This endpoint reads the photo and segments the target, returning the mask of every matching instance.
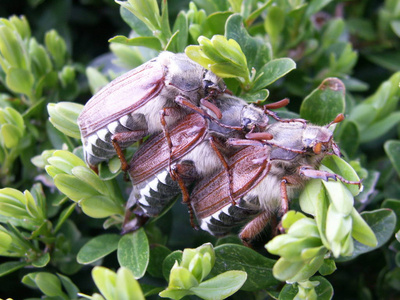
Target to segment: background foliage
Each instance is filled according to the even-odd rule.
[[[24,1],[5,1],[0,7],[0,200],[0,297],[23,298],[76,299],[78,293],[92,299],[138,299],[163,296],[177,299],[189,295],[217,299],[226,297],[260,299],[270,296],[282,299],[307,298],[329,299],[334,292],[339,299],[385,299],[399,297],[400,263],[399,245],[400,183],[400,135],[399,86],[400,6],[396,0],[376,1],[281,1],[197,0],[192,3],[172,0],[157,5],[154,1],[64,0],[28,0]],[[269,102],[288,97],[292,101],[282,116],[299,116],[319,124],[329,123],[338,112],[345,112],[347,118],[335,130],[335,137],[351,167],[342,161],[326,161],[325,165],[335,171],[363,178],[364,190],[356,196],[337,185],[347,196],[333,197],[329,187],[315,180],[291,206],[309,215],[291,212],[285,217],[283,225],[289,232],[273,240],[264,248],[268,234],[261,237],[256,251],[241,246],[235,234],[218,240],[203,232],[193,232],[184,206],[177,204],[163,216],[135,233],[120,237],[118,227],[122,221],[125,201],[129,194],[129,186],[118,171],[118,160],[102,165],[99,178],[83,163],[76,119],[82,107],[94,92],[117,75],[146,61],[162,50],[181,52],[186,51],[188,55],[223,77],[232,91],[249,101],[265,99]],[[326,190],[326,197],[320,197],[320,189]],[[293,283],[286,285],[275,278]]]

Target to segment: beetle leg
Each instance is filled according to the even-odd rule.
[[[134,141],[142,137],[147,134],[147,131],[141,130],[137,130],[139,131],[128,131],[116,133],[112,135],[111,140],[113,146],[121,162],[121,169],[125,172],[129,169],[129,165],[126,160],[125,156],[121,147],[120,144],[125,142],[126,141]]]
[[[282,216],[288,212],[289,208],[289,201],[287,193],[287,185],[289,182],[288,178],[287,177],[283,177],[281,181],[280,187],[281,197],[281,212]]]
[[[256,217],[245,226],[240,233],[239,236],[241,239],[243,244],[248,247],[251,247],[251,242],[266,226],[270,218],[270,213],[267,211],[263,211]]]
[[[172,150],[173,146],[171,138],[167,125],[165,118],[166,116],[170,115],[171,110],[173,110],[173,108],[165,107],[160,112],[160,120],[165,137],[166,138],[169,150],[168,167],[169,172],[173,177],[171,169],[171,162]]]
[[[288,105],[289,104],[289,100],[290,99],[286,98],[285,99],[272,103],[264,105],[263,107],[264,113],[265,113],[273,118],[278,121],[281,122],[287,123],[292,122],[300,122],[306,125],[307,121],[303,119],[282,119],[274,112],[270,110],[272,109],[276,109],[281,108]]]
[[[221,152],[216,145],[216,143],[213,137],[210,137],[209,140],[212,147],[215,152],[220,160],[227,174],[228,179],[228,183],[229,195],[232,205],[236,205],[236,202],[233,197],[233,182],[232,175],[229,168],[228,164],[225,159]]]
[[[194,219],[194,213],[193,209],[191,205],[190,196],[188,190],[184,181],[181,175],[180,174],[179,169],[180,165],[178,164],[170,171],[172,179],[176,181],[177,181],[181,190],[182,194],[182,202],[188,206],[188,210],[190,218],[190,222],[193,229],[198,229],[198,226],[195,224]]]
[[[317,179],[321,179],[327,181],[330,179],[332,179],[336,181],[339,180],[344,183],[349,184],[358,185],[360,189],[361,187],[362,181],[350,181],[337,174],[331,173],[326,171],[320,170],[311,169],[311,168],[307,166],[303,166],[299,168],[299,171],[300,175],[303,175],[307,177]]]
[[[201,104],[205,107],[212,111],[216,116],[219,120],[220,119],[222,118],[222,114],[220,109],[215,105],[206,99],[204,98],[203,97],[200,101]]]
[[[195,105],[189,101],[184,97],[179,95],[175,99],[176,102],[180,105],[184,107],[186,107],[198,113],[202,116],[206,118],[211,120],[217,124],[222,127],[231,129],[236,130],[243,130],[243,128],[239,126],[233,126],[224,124],[218,121],[218,119],[210,115],[201,108]],[[206,101],[212,106],[209,107],[205,106],[208,108],[213,107],[221,113],[217,107],[213,104],[205,100]],[[218,118],[218,111],[217,113],[216,112]]]

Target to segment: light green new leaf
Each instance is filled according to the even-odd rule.
[[[116,290],[115,299],[126,299],[145,300],[143,293],[139,284],[129,269],[122,267],[117,271],[116,286]]]
[[[233,294],[240,289],[245,282],[247,278],[246,272],[242,271],[228,271],[208,280],[203,282],[199,286],[189,289],[196,295],[203,299],[217,300],[218,299],[224,299],[228,297]]]
[[[94,218],[105,218],[114,215],[119,215],[124,216],[124,209],[122,205],[118,204],[114,201],[108,197],[102,196],[93,196],[88,198],[83,199],[80,203],[83,212],[87,215]]]

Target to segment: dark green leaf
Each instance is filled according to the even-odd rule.
[[[300,114],[301,118],[308,120],[313,123],[319,125],[324,125],[334,120],[337,115],[345,112],[345,86],[338,78],[328,78],[323,81],[320,86],[309,94],[303,101],[300,110]]]
[[[23,261],[9,261],[11,262],[7,262],[0,264],[0,277],[1,277],[8,274],[13,272],[26,266],[29,264]]]
[[[141,278],[145,274],[149,261],[150,254],[148,240],[145,232],[143,228],[138,230],[138,231],[124,235],[120,240],[118,246],[118,250],[117,254],[120,265],[127,268],[132,271],[133,274],[136,279]]]
[[[391,140],[385,142],[384,147],[385,151],[389,158],[392,163],[392,164],[398,175],[400,178],[400,141],[398,140]]]
[[[396,232],[400,230],[400,200],[394,199],[386,199],[382,204],[382,208],[388,208],[392,210],[394,210],[393,211],[397,217],[395,229],[394,231]]]
[[[212,38],[212,36],[217,35],[223,35],[225,31],[225,25],[228,18],[233,13],[229,11],[225,12],[216,12],[208,16],[203,25],[203,35],[209,38]]]
[[[169,279],[170,272],[172,268],[176,261],[181,264],[183,252],[179,250],[177,250],[173,252],[166,257],[163,262],[162,269],[164,278],[168,281]]]
[[[272,59],[272,51],[269,44],[265,43],[265,42],[253,37],[251,37],[244,27],[242,17],[238,14],[232,14],[228,19],[226,25],[226,29],[225,36],[229,39],[233,39],[237,41],[246,57],[249,68],[254,68],[258,70],[268,62]]]
[[[354,251],[352,256],[348,257],[342,257],[337,261],[345,261],[353,259],[361,254],[369,252],[373,250],[382,246],[392,235],[394,231],[396,223],[396,217],[392,210],[388,209],[379,209],[374,211],[361,213],[361,215],[371,228],[375,234],[378,241],[377,247],[369,247],[356,241],[354,243]]]
[[[152,36],[152,33],[150,29],[140,20],[131,12],[127,9],[121,6],[120,9],[120,13],[123,20],[137,33],[141,36]]]
[[[89,264],[94,262],[106,256],[118,248],[118,243],[122,236],[115,234],[105,234],[96,237],[92,239],[83,246],[80,250],[77,256],[77,261],[82,264]]]
[[[277,80],[285,75],[292,70],[296,68],[296,63],[292,59],[288,58],[281,58],[275,59],[270,61],[260,69],[259,69],[257,73],[260,77],[257,78],[252,89],[253,91],[257,91],[271,84]]]
[[[70,299],[72,299],[76,298],[79,291],[78,287],[71,281],[71,279],[66,276],[56,273],[59,278],[63,286],[67,292]]]
[[[39,258],[32,262],[32,265],[37,268],[41,268],[46,266],[50,261],[50,255],[49,253],[45,253],[45,254],[39,257]]]
[[[247,272],[247,280],[241,289],[248,291],[253,291],[264,288],[271,288],[279,282],[272,276],[272,268],[275,262],[259,254],[253,250],[241,245],[225,244],[215,248],[216,259],[214,267],[211,273],[214,276],[229,270],[241,270]]]
[[[357,152],[359,146],[360,140],[360,134],[357,126],[354,122],[347,120],[346,119],[340,127],[340,130],[338,136],[339,137],[335,140],[339,143],[341,150],[345,151],[345,152],[349,157],[353,157]]]
[[[188,21],[186,16],[184,13],[180,12],[177,17],[173,27],[173,31],[175,35],[175,32],[179,31],[175,40],[175,44],[176,52],[184,52],[184,50],[188,43]]]
[[[147,270],[147,272],[151,275],[155,277],[161,277],[162,279],[163,275],[162,270],[163,262],[168,255],[171,254],[171,250],[170,250],[166,247],[161,245],[157,245],[150,248],[150,257],[149,264]]]

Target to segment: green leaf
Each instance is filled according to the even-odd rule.
[[[108,84],[109,80],[99,71],[95,68],[91,67],[87,67],[89,68],[86,68],[86,77],[88,78],[89,84],[90,89],[92,93],[93,94],[97,93],[101,88]]]
[[[283,258],[279,259],[274,266],[273,271],[274,277],[282,281],[293,282],[297,282],[306,280],[312,276],[322,266],[324,259],[324,254],[316,257],[310,261],[304,262],[294,262],[286,260]]]
[[[71,299],[77,298],[76,297],[79,292],[79,290],[77,287],[71,280],[71,279],[66,276],[57,273],[57,275],[59,278],[63,286],[67,292],[70,300]]]
[[[16,34],[9,28],[5,26],[0,26],[0,53],[4,58],[7,64],[8,65],[2,65],[3,70],[6,72],[8,71],[8,67],[12,67],[16,68],[25,69],[27,68],[27,61],[23,51],[22,45],[19,42]]]
[[[34,261],[32,262],[32,266],[33,266],[37,268],[41,268],[46,266],[50,261],[50,254],[48,253],[46,253],[44,254]]]
[[[323,265],[320,267],[319,272],[321,275],[326,276],[332,274],[337,268],[334,259],[325,259]]]
[[[330,172],[341,175],[344,179],[355,182],[359,182],[360,179],[357,173],[352,166],[343,159],[335,155],[330,155],[323,158],[322,164],[328,168]],[[356,184],[351,184],[343,183],[351,193],[354,197],[360,193],[360,187]]]
[[[326,189],[329,198],[331,203],[334,207],[336,211],[344,216],[349,216],[353,208],[354,200],[353,196],[349,190],[347,189],[345,185],[340,182],[336,181],[321,181]]]
[[[299,201],[301,209],[304,212],[314,216],[316,215],[316,203],[322,203],[326,198],[326,193],[321,180],[316,179],[314,180],[310,180],[307,182],[305,187],[301,193],[299,197]]]
[[[149,261],[150,253],[149,249],[149,245],[147,237],[143,228],[138,230],[138,231],[124,235],[120,240],[118,246],[118,260],[121,266],[125,267],[132,271],[133,274],[136,279],[141,278],[145,274]]]
[[[2,139],[3,144],[9,149],[14,148],[18,146],[22,137],[22,136],[21,132],[19,128],[12,124],[4,124],[3,126],[2,124],[0,131]]]
[[[383,136],[385,134],[397,124],[400,122],[400,112],[395,112],[391,113],[383,119],[379,121],[374,123],[361,132],[360,141],[362,143],[366,143]]]
[[[81,138],[80,130],[77,124],[77,119],[79,115],[83,108],[84,107],[80,104],[69,102],[60,102],[56,104],[54,103],[49,103],[47,107],[48,112],[50,116],[49,120],[53,125],[53,126],[66,135],[77,139]]]
[[[106,256],[114,251],[118,248],[118,243],[121,238],[120,235],[114,234],[105,234],[96,237],[87,242],[79,251],[77,255],[77,259],[78,263],[83,264],[89,264],[94,262]]]
[[[140,37],[128,38],[124,36],[119,35],[109,39],[110,44],[111,43],[117,43],[129,46],[144,46],[155,50],[160,51],[162,50],[162,46],[159,39],[155,37]]]
[[[385,151],[398,175],[400,178],[400,154],[399,156],[400,150],[400,141],[398,140],[390,140],[385,142],[384,147]]]
[[[345,261],[353,259],[361,254],[369,252],[380,247],[389,240],[393,233],[395,228],[396,222],[396,217],[394,213],[389,209],[378,209],[378,210],[367,212],[363,212],[361,215],[367,223],[374,233],[379,243],[374,247],[370,247],[366,245],[362,244],[357,241],[354,244],[354,251],[352,256],[348,257],[342,257],[337,260],[340,261]]]
[[[246,272],[240,271],[228,271],[201,283],[196,287],[192,287],[190,290],[196,295],[203,299],[224,299],[228,297],[233,294],[240,289],[245,282],[247,277]]]
[[[183,252],[179,250],[177,250],[171,253],[164,259],[162,267],[163,275],[165,280],[168,280],[170,275],[170,272],[176,261],[177,262],[180,264],[182,260]]]
[[[10,261],[8,262],[7,262],[0,264],[0,277],[4,276],[11,273],[28,265],[28,263],[24,261]]]
[[[296,68],[296,63],[292,59],[288,58],[281,58],[275,59],[270,61],[261,68],[257,73],[257,78],[252,89],[253,91],[257,91],[271,84],[280,78],[284,76],[292,70]]]
[[[354,207],[351,214],[352,220],[352,237],[361,243],[366,245],[370,247],[376,247],[378,242],[373,231],[372,230],[357,211]]]
[[[58,34],[56,30],[52,30],[48,31],[45,35],[45,44],[47,49],[53,58],[55,63],[56,69],[61,69],[65,64],[66,57],[67,55],[66,44],[62,37]]]
[[[121,267],[117,272],[116,284],[116,288],[115,299],[130,299],[145,300],[143,293],[139,284],[134,277],[131,271],[127,268]]]
[[[61,192],[67,196],[72,200],[76,202],[98,195],[98,192],[90,186],[84,183],[79,179],[72,175],[63,174],[59,174],[54,177],[54,182],[56,186]],[[80,204],[83,205],[83,203]]]
[[[300,114],[301,118],[308,120],[314,124],[319,125],[324,125],[334,120],[337,115],[345,112],[345,85],[337,78],[327,78],[322,82],[320,86],[313,91],[304,99],[300,108]]]
[[[108,300],[117,299],[114,296],[116,292],[116,283],[117,277],[116,273],[106,268],[101,266],[98,266],[92,269],[92,277],[97,287],[103,296]]]
[[[178,32],[177,36],[175,40],[175,47],[178,53],[180,52],[184,52],[184,50],[188,43],[188,33],[189,35],[188,28],[188,22],[186,14],[182,12],[180,12],[176,18],[173,28],[174,33]]]
[[[35,282],[38,287],[45,295],[53,297],[58,296],[62,297],[64,299],[68,299],[67,295],[63,292],[62,291],[61,287],[61,283],[59,279],[56,275],[50,273],[44,272],[39,272],[35,277]]]
[[[266,289],[271,288],[279,282],[272,276],[272,268],[275,261],[267,258],[251,249],[241,245],[229,244],[224,244],[215,248],[216,259],[214,267],[211,272],[212,277],[229,270],[239,270],[247,272],[247,282],[243,285],[242,290],[249,291],[255,291],[261,289]]]
[[[7,252],[12,242],[12,238],[8,233],[0,231],[0,256],[3,253]]]
[[[83,199],[80,204],[84,213],[89,216],[95,218],[105,218],[111,216],[115,214],[124,215],[124,210],[122,205],[118,204],[114,201],[108,197],[102,196],[94,196],[87,198]]]
[[[154,277],[158,277],[162,278],[163,276],[162,270],[163,262],[167,256],[171,254],[171,249],[170,251],[167,247],[160,245],[156,245],[152,247],[151,246],[150,251],[149,264],[147,268],[147,272],[152,276]]]
[[[16,68],[9,68],[6,77],[6,83],[7,85],[13,92],[20,93],[27,95],[29,97],[31,97],[34,83],[34,78],[31,72],[28,71],[24,69]]]
[[[355,156],[355,155],[359,149],[360,139],[360,133],[358,127],[355,122],[347,120],[345,120],[339,128],[340,130],[336,139],[336,143],[337,141],[340,145],[342,151],[343,149],[347,155],[351,157]]]
[[[228,19],[226,23],[226,30],[225,35],[227,39],[232,39],[236,41],[239,45],[246,57],[247,62],[247,66],[251,69],[252,68],[259,69],[272,59],[272,50],[270,44],[266,43],[260,39],[250,36],[243,25],[243,18],[238,14],[232,14]]]
[[[176,263],[175,264],[171,270],[170,274],[169,281],[168,289],[173,290],[173,289],[184,290],[188,290],[194,287],[198,286],[199,282],[187,268],[181,267]]]
[[[315,288],[315,290],[317,297],[316,299],[321,300],[331,300],[333,296],[334,293],[332,285],[323,277],[319,276],[315,276],[310,278],[314,283],[315,281],[319,283]],[[296,298],[296,295],[298,291],[297,285],[295,284],[286,284],[281,291],[279,295],[279,300],[291,300],[296,299],[300,300],[300,298]]]

